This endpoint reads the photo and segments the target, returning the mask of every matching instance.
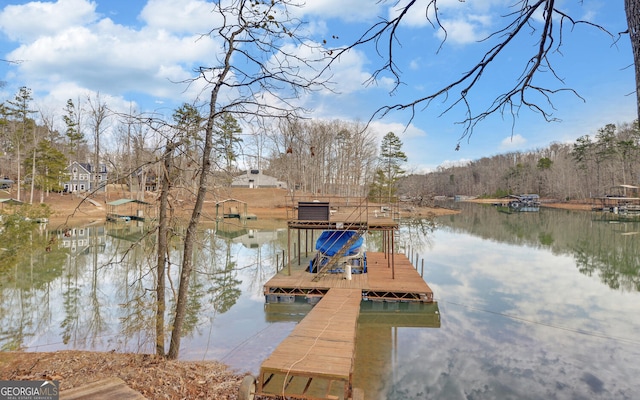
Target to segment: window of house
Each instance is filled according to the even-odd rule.
[[[80,186],[80,191],[84,191],[85,190],[85,186],[86,185],[82,184]]]

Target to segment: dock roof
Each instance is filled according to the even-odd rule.
[[[20,205],[25,203],[16,199],[10,198],[2,198],[4,199],[0,199],[0,203],[4,204],[13,205]]]
[[[133,203],[148,205],[150,205],[150,203],[144,201],[132,199],[126,199],[122,198],[124,199],[120,199],[112,201],[107,203],[107,205],[114,206],[119,206],[124,204]]]

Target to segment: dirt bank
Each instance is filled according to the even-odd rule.
[[[216,219],[216,202],[228,199],[235,199],[247,203],[247,213],[256,215],[259,220],[283,220],[294,217],[290,207],[288,216],[286,190],[273,188],[256,189],[240,188],[233,189],[219,190],[208,194],[203,206],[202,221],[210,221]],[[122,198],[130,198],[129,192],[113,189],[104,194],[97,194],[91,197],[91,201],[82,197],[66,194],[51,194],[45,198],[45,204],[51,208],[50,224],[52,228],[67,226],[76,226],[105,221],[107,209],[107,202]],[[190,217],[193,205],[193,198],[183,193],[175,193],[172,200],[173,214],[177,217],[186,220]],[[446,215],[459,212],[440,207],[426,207],[422,208],[406,207],[401,211],[402,215],[422,217]],[[157,202],[157,194],[147,193],[144,200],[153,204]]]
[[[63,351],[59,352],[42,353],[4,352],[0,353],[0,380],[59,380],[61,392],[106,378],[117,377],[126,382],[128,386],[150,399],[236,399],[242,376],[230,371],[225,365],[215,362],[193,362],[169,361],[157,356],[145,354],[126,354],[77,351]]]

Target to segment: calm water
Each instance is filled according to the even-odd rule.
[[[392,312],[390,317],[369,318],[359,326],[354,385],[365,389],[367,399],[636,399],[640,394],[640,224],[603,222],[594,214],[542,209],[539,213],[502,214],[496,208],[462,204],[463,214],[439,219],[433,232],[427,224],[405,223],[400,233],[401,249],[424,264],[424,277],[434,291],[439,306],[439,320],[431,312],[432,327],[415,327]],[[149,291],[155,286],[148,270],[155,256],[144,244],[154,242],[152,237],[135,244],[144,234],[144,229],[133,224],[84,227],[67,232],[54,232],[65,252],[36,255],[5,273],[0,282],[0,345],[4,350],[22,347],[33,352],[69,349],[153,351],[153,308]],[[309,309],[302,304],[284,311],[265,307],[261,285],[273,275],[286,245],[286,230],[252,231],[239,226],[204,226],[201,238],[204,247],[196,256],[199,262],[187,324],[189,332],[181,345],[182,360],[220,360],[237,369],[257,373],[261,363]],[[175,285],[180,243],[174,244],[171,271]],[[375,250],[377,237],[369,236],[368,246]]]

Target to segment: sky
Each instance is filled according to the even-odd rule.
[[[402,83],[395,91],[390,73],[382,73],[374,84],[366,84],[384,61],[374,46],[355,47],[330,67],[332,89],[306,95],[299,103],[311,110],[309,118],[366,122],[372,119],[369,127],[378,139],[391,130],[401,139],[408,161],[407,171],[417,173],[507,152],[540,149],[554,142],[571,143],[584,134],[593,136],[603,125],[633,122],[637,118],[633,59],[628,36],[617,36],[627,28],[623,0],[556,0],[556,6],[574,18],[602,26],[611,34],[591,26],[566,24],[562,36],[557,33],[554,40],[562,46],[550,56],[554,74],[548,70],[537,78],[536,83],[549,88],[572,88],[577,94],[560,92],[551,96],[552,105],[544,105],[559,122],[547,122],[540,114],[521,109],[514,123],[509,115],[494,114],[477,125],[472,135],[461,140],[465,110],[457,106],[443,114],[457,93],[416,108],[416,113],[392,112],[381,118],[371,118],[378,107],[406,102],[426,95],[450,83],[477,64],[487,49],[495,44],[493,33],[505,27],[516,0],[438,0],[440,20],[447,30],[447,39],[425,19],[424,0],[418,4],[398,30],[398,41],[393,60],[401,75]],[[163,115],[168,119],[177,107],[202,96],[202,84],[187,85],[184,81],[194,76],[194,68],[214,64],[220,47],[215,37],[201,35],[212,30],[218,20],[213,14],[210,2],[199,0],[78,0],[32,1],[5,0],[0,3],[0,66],[0,78],[5,84],[0,90],[0,101],[13,99],[21,86],[32,89],[36,108],[56,117],[62,131],[62,111],[66,101],[99,94],[112,110],[126,112],[131,109]],[[330,38],[326,46],[347,46],[374,24],[395,14],[398,1],[350,0],[307,0],[303,7],[295,11],[309,37],[318,43]],[[476,92],[469,92],[470,103],[476,112],[484,109],[506,88],[514,82],[532,56],[537,43],[530,29],[541,28],[539,14],[536,20],[484,73]]]

